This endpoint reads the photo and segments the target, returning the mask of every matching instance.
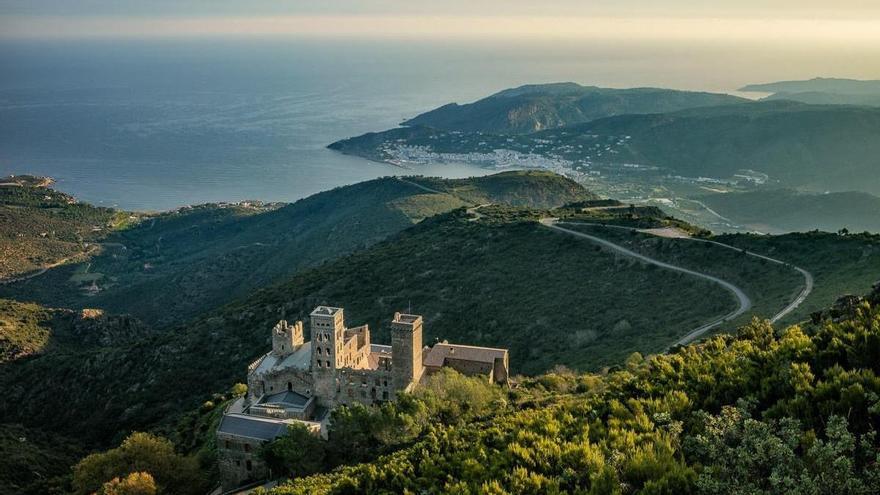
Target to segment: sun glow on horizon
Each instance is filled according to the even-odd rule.
[[[251,17],[117,17],[107,16],[86,17],[10,16],[0,17],[0,37],[7,39],[120,38],[200,37],[221,36],[271,36],[433,39],[504,39],[678,41],[697,41],[850,43],[880,42],[880,23],[873,19],[810,19],[744,18],[606,17],[503,16],[482,16],[346,15],[288,15]]]

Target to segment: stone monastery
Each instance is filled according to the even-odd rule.
[[[444,367],[450,367],[466,375],[480,375],[493,382],[507,383],[509,366],[508,350],[443,343],[422,347],[422,316],[396,313],[390,323],[391,346],[371,343],[368,325],[346,328],[342,308],[319,306],[310,313],[310,341],[304,341],[304,327],[301,321],[291,324],[282,320],[272,330],[272,350],[248,366],[248,392],[227,409],[217,430],[219,462],[225,489],[250,481],[263,479],[267,476],[266,466],[258,456],[259,446],[284,434],[289,424],[300,423],[325,439],[331,410],[337,406],[358,403],[367,405],[394,399],[399,392],[413,390],[423,377]]]

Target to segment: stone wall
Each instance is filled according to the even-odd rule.
[[[221,474],[221,483],[224,489],[230,489],[254,481],[265,479],[268,475],[268,469],[265,463],[259,457],[258,452],[262,444],[255,440],[248,440],[218,432],[217,437],[217,449],[218,467]]]

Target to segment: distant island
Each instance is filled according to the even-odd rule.
[[[880,80],[862,80],[831,78],[816,78],[808,80],[775,82],[760,84],[750,84],[739,89],[744,92],[772,93],[764,99],[783,99],[815,104],[844,104],[880,106]]]

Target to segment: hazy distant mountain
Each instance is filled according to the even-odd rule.
[[[762,84],[754,84],[743,87],[739,91],[773,93],[765,99],[774,100],[783,99],[815,104],[847,104],[880,106],[880,80],[860,80],[829,78],[816,78],[811,80],[799,81],[785,81]]]
[[[408,126],[421,125],[441,129],[473,132],[477,131],[495,133],[527,133],[591,121],[600,118],[625,114],[667,112],[697,107],[740,103],[747,100],[730,95],[651,88],[613,89],[585,86],[574,83],[527,85],[502,91],[473,103],[462,105],[451,103],[420,115],[403,123]]]
[[[734,193],[706,195],[700,200],[722,215],[753,230],[772,233],[796,231],[806,231],[815,229],[834,232],[844,228],[853,232],[880,232],[880,197],[860,192],[844,192],[821,194],[813,194],[784,189],[776,189]]]
[[[788,186],[804,186],[818,191],[833,190],[837,191],[852,190],[880,193],[880,120],[880,109],[850,106],[824,105],[809,105],[793,102],[775,101],[688,110],[673,113],[649,115],[629,115],[604,119],[567,128],[565,134],[554,138],[554,148],[575,149],[580,142],[590,143],[595,140],[592,136],[631,136],[631,140],[610,159],[620,163],[640,163],[656,166],[688,176],[728,177],[743,169],[751,169],[768,174],[774,180]],[[550,132],[534,135],[549,138]]]

